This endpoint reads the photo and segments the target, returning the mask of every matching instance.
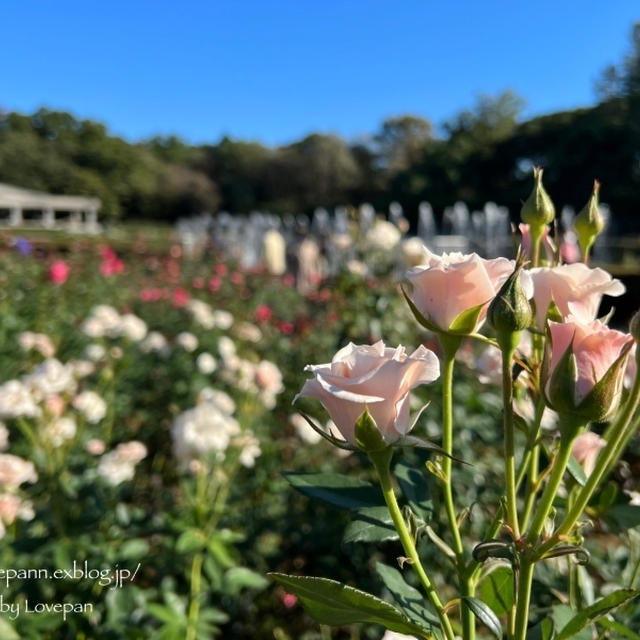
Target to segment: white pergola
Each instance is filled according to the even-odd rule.
[[[51,229],[64,227],[73,230],[92,232],[100,231],[97,214],[101,204],[100,199],[82,196],[56,195],[21,188],[11,185],[0,183],[0,224],[12,227],[22,227],[28,224],[44,228]],[[25,210],[40,211],[41,217],[25,222],[23,214]],[[56,212],[65,212],[69,214],[65,220],[56,220]],[[2,215],[3,210],[8,211],[8,215]]]

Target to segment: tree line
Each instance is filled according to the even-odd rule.
[[[604,70],[598,85],[598,102],[594,107],[561,112],[521,121],[523,101],[509,90],[497,96],[480,96],[472,109],[464,110],[443,125],[437,134],[429,120],[411,114],[385,119],[378,131],[362,141],[348,142],[335,135],[313,134],[293,143],[273,148],[259,143],[223,138],[215,144],[189,145],[174,135],[132,143],[110,134],[102,123],[74,118],[70,113],[41,109],[31,115],[0,111],[0,181],[47,192],[95,195],[102,199],[102,217],[166,220],[201,212],[267,210],[277,213],[310,212],[314,207],[370,202],[381,211],[393,200],[401,201],[410,220],[414,223],[419,201],[429,200],[437,214],[459,199],[476,208],[492,199],[516,212],[530,187],[531,166],[545,166],[545,184],[559,208],[566,204],[580,207],[587,199],[594,177],[602,182],[602,200],[610,204],[620,231],[639,230],[637,211],[640,207],[640,23],[633,27],[630,52],[620,64]]]

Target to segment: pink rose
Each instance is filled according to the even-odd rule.
[[[319,365],[309,365],[304,369],[313,372],[315,377],[306,381],[301,391],[296,397],[309,397],[317,399],[323,404],[342,435],[350,444],[355,444],[354,425],[358,419],[367,408],[385,441],[392,444],[411,429],[409,410],[410,391],[418,385],[434,381],[439,375],[439,361],[433,352],[420,345],[409,357],[402,346],[395,348],[386,348],[384,342],[380,341],[370,346],[349,344],[336,353],[331,363]]]
[[[61,260],[55,260],[50,266],[48,275],[50,280],[51,281],[56,284],[63,284],[67,280],[70,269],[67,263]]]
[[[560,413],[567,413],[577,415],[587,420],[604,420],[616,410],[620,399],[625,361],[633,342],[631,335],[607,328],[602,322],[596,320],[589,323],[581,323],[572,318],[564,323],[549,322],[550,339],[543,367],[543,386],[545,395],[551,406]],[[597,392],[592,393],[597,384]]]
[[[409,296],[410,300],[429,325],[440,331],[460,333],[473,333],[485,319],[488,304],[514,269],[515,263],[505,258],[486,260],[476,254],[464,255],[460,253],[451,253],[440,256],[432,253],[426,249],[426,264],[409,270],[406,275],[412,286],[412,290]],[[477,312],[460,325],[460,315],[477,307]],[[523,286],[527,285],[523,277]]]
[[[625,292],[624,285],[605,271],[599,268],[590,268],[582,263],[576,263],[549,268],[536,268],[529,271],[533,281],[534,289],[534,299],[536,311],[536,323],[538,327],[543,328],[549,305],[553,302],[564,319],[570,315],[580,322],[589,322],[595,319],[603,295],[619,296]]]
[[[585,431],[577,436],[572,445],[571,452],[576,461],[582,464],[585,473],[588,477],[593,471],[598,454],[600,450],[607,442],[593,432]]]

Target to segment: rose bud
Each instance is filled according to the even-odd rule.
[[[514,337],[531,324],[532,318],[532,312],[529,300],[533,295],[533,285],[528,273],[523,274],[523,254],[519,254],[515,269],[504,283],[496,296],[488,307],[487,318],[489,323],[496,333],[501,347],[505,349],[506,343],[512,342]]]
[[[589,323],[581,323],[571,319],[564,323],[548,322],[549,338],[542,369],[542,383],[545,397],[550,407],[562,415],[580,419],[584,421],[604,421],[610,418],[617,410],[621,397],[626,360],[634,339],[629,335],[609,328],[601,322],[596,320]]]
[[[586,261],[589,251],[595,240],[597,235],[602,232],[605,223],[598,206],[598,200],[600,184],[596,179],[589,200],[585,206],[578,214],[574,220],[574,226],[583,258]]]
[[[355,429],[356,422],[368,411],[362,429],[366,428],[368,436],[362,431],[362,437],[371,438],[370,428],[372,423],[386,444],[392,444],[408,433],[413,426],[409,413],[410,391],[417,386],[434,381],[439,375],[439,363],[435,354],[421,345],[410,355],[406,354],[404,347],[388,348],[380,341],[373,345],[355,345],[351,343],[336,353],[331,363],[318,365],[308,365],[305,370],[312,372],[314,377],[306,381],[302,389],[293,401],[300,397],[308,397],[320,400],[343,437],[352,445],[358,445]]]
[[[555,209],[553,204],[542,183],[542,179],[543,169],[539,167],[533,167],[534,185],[532,192],[524,203],[521,210],[521,218],[523,222],[529,225],[531,232],[537,231],[537,235],[541,234],[544,227],[555,219]]]
[[[485,317],[488,304],[514,269],[515,262],[504,258],[486,260],[476,254],[446,253],[441,256],[436,255],[425,249],[427,256],[425,265],[409,270],[406,275],[412,287],[410,293],[403,292],[414,315],[420,324],[433,331],[461,335],[473,333],[479,328]]]

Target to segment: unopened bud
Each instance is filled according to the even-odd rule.
[[[529,224],[532,230],[537,229],[543,230],[544,226],[551,223],[555,217],[555,209],[553,203],[544,188],[542,182],[543,169],[539,167],[533,167],[534,185],[532,192],[524,203],[521,210],[521,218],[524,223]]]
[[[532,311],[527,294],[521,280],[522,276],[523,260],[521,254],[517,260],[515,269],[505,282],[489,306],[487,314],[487,319],[499,337],[505,334],[512,334],[523,330],[530,326],[532,319]],[[532,288],[527,285],[527,289]]]
[[[598,234],[602,232],[605,223],[598,206],[598,200],[600,184],[597,180],[594,183],[591,195],[587,203],[574,219],[574,226],[577,236],[579,245],[582,252],[583,256],[587,256],[590,248],[594,242]]]

